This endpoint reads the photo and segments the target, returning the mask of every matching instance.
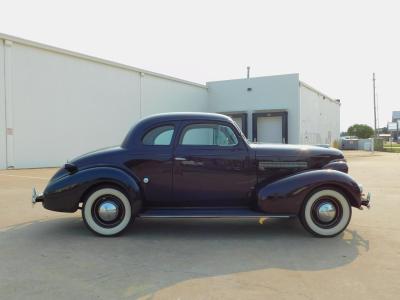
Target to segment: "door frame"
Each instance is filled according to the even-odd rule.
[[[252,114],[252,138],[254,142],[254,139],[258,140],[258,131],[257,124],[258,118],[265,117],[275,117],[277,116],[282,117],[282,137],[285,141],[285,144],[288,144],[288,112],[286,111],[274,111],[270,112],[256,112]]]
[[[185,120],[180,123],[179,131],[175,137],[173,159],[173,171],[172,196],[173,206],[200,207],[214,207],[247,206],[250,199],[245,196],[239,201],[223,199],[216,200],[215,204],[200,199],[200,197],[186,197],[181,191],[180,176],[188,175],[191,177],[200,176],[204,178],[208,178],[207,172],[214,172],[206,169],[192,173],[182,168],[182,165],[189,162],[189,166],[197,166],[190,161],[194,161],[193,156],[203,157],[207,159],[217,158],[219,160],[218,156],[221,156],[221,159],[229,159],[229,157],[236,157],[241,166],[240,172],[232,172],[232,170],[219,170],[221,181],[210,181],[210,184],[220,186],[220,192],[224,191],[230,183],[222,173],[230,174],[233,176],[239,176],[244,177],[239,181],[243,184],[250,183],[252,186],[257,182],[251,183],[251,178],[256,179],[255,174],[252,173],[254,167],[250,157],[250,149],[248,145],[241,135],[237,127],[233,124],[227,121],[213,120],[200,120]],[[238,140],[238,144],[230,147],[225,147],[213,145],[182,145],[180,142],[187,126],[197,124],[217,124],[229,127],[234,133]],[[192,178],[191,189],[196,188],[196,180]],[[247,195],[250,190],[250,186],[242,195]],[[182,202],[180,198],[191,200]],[[241,153],[243,157],[238,156]],[[219,193],[214,194],[219,196]]]

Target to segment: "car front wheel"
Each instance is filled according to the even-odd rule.
[[[345,195],[336,189],[319,189],[309,196],[304,203],[300,216],[301,221],[306,230],[307,230],[316,236],[323,237],[332,237],[337,235],[344,231],[350,222],[351,216],[351,207]]]
[[[83,220],[88,228],[95,233],[104,236],[111,236],[119,234],[128,226],[131,221],[132,216],[131,205],[129,200],[123,192],[113,187],[101,187],[91,192],[90,193],[84,202],[82,212]]]

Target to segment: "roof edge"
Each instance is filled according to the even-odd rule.
[[[282,77],[295,76],[299,77],[299,73],[286,73],[282,74],[268,75],[261,76],[257,76],[246,78],[236,78],[224,80],[207,81],[206,84],[206,85],[216,83],[218,83],[230,81],[238,81],[247,80],[258,79],[262,79],[275,77]]]
[[[171,76],[158,73],[138,68],[124,64],[84,54],[78,52],[72,51],[57,47],[21,38],[2,33],[0,31],[0,39],[11,41],[16,43],[33,47],[37,48],[78,58],[102,64],[136,72],[174,81],[207,89],[206,85],[193,82]]]
[[[330,97],[316,89],[302,81],[299,80],[300,87],[301,86],[302,86],[316,93],[337,104],[341,105],[340,101],[338,101]]]

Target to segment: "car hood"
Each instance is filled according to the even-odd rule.
[[[333,160],[340,160],[344,159],[343,153],[339,150],[334,148],[326,148],[317,146],[301,145],[293,145],[271,144],[250,144],[250,147],[255,151],[257,160],[264,160],[287,161],[306,161],[308,164],[308,166],[313,168],[322,166]]]
[[[257,154],[263,155],[268,153],[269,154],[281,156],[313,156],[324,155],[333,156],[339,158],[343,158],[343,154],[340,150],[330,147],[327,148],[318,146],[302,145],[273,144],[250,144],[250,147],[255,150]]]

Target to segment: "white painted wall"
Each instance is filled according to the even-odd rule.
[[[6,135],[5,104],[5,80],[4,76],[5,74],[4,57],[5,53],[4,48],[4,40],[0,39],[0,169],[6,168]]]
[[[88,59],[20,43],[14,42],[9,48],[9,55],[4,60],[9,67],[4,73],[10,82],[6,97],[0,96],[0,108],[4,107],[3,102],[7,101],[7,127],[13,128],[12,143],[7,143],[10,147],[6,166],[19,168],[57,166],[76,156],[98,148],[120,144],[130,127],[143,116],[159,112],[178,111],[203,111],[207,109],[207,88],[170,78],[162,78],[119,66]],[[5,123],[2,117],[0,141],[3,150]],[[0,157],[0,167],[5,168],[3,151]],[[0,58],[4,51],[1,47]]]
[[[300,108],[301,116],[300,137],[301,135],[300,143],[305,144],[332,144],[334,140],[339,139],[340,133],[340,103],[322,94],[302,83],[300,85]]]
[[[299,142],[299,74],[289,74],[287,75],[282,75],[261,77],[246,79],[228,80],[224,81],[208,82],[207,85],[209,93],[209,110],[213,112],[225,112],[248,111],[248,136],[252,141],[252,119],[251,114],[254,112],[259,112],[279,110],[284,110],[288,111],[288,143],[295,144]],[[253,90],[247,91],[248,87]]]
[[[35,167],[56,166],[80,154],[99,148],[120,143],[133,122],[139,119],[139,74],[125,70],[49,51],[14,43],[12,47],[12,76],[11,95],[14,135],[14,162],[9,161],[9,165],[19,168],[24,167]]]
[[[175,81],[169,80],[151,75],[145,74],[142,77],[142,112],[143,116],[159,113],[169,112],[173,111],[178,112],[206,112],[208,108],[208,100],[207,89],[204,87],[196,86]]]

